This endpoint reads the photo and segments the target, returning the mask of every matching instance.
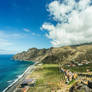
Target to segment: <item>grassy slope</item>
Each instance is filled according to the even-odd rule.
[[[55,90],[59,89],[59,84],[61,80],[64,80],[64,76],[62,72],[61,74],[59,71],[58,65],[56,64],[45,64],[41,66],[37,66],[37,68],[30,76],[30,77],[38,79],[37,80],[35,87],[31,87],[29,91],[27,92],[51,92],[51,90]]]

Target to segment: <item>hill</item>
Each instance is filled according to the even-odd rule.
[[[90,44],[86,45],[72,46],[58,47],[60,48],[52,48],[54,47],[47,49],[42,49],[32,48],[27,51],[24,51],[15,55],[13,58],[13,59],[23,61],[35,61],[35,62],[37,61],[45,63],[63,63],[76,62],[80,62],[78,63],[84,62],[88,62],[86,61],[92,62],[92,45]]]

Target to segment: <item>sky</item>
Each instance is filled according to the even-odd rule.
[[[37,48],[47,48],[51,47],[50,41],[45,35],[46,32],[41,30],[40,29],[40,28],[44,22],[44,21],[48,21],[52,19],[49,18],[49,15],[46,9],[47,5],[53,0],[0,0],[0,54],[6,53],[17,53],[26,50],[30,48],[36,47]]]
[[[58,47],[70,45],[74,45],[79,44],[88,43],[92,42],[92,1],[90,0],[0,0],[0,54],[11,54],[16,53],[35,47],[41,49],[41,48]]]

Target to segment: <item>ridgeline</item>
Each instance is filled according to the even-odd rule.
[[[92,45],[90,44],[86,45],[72,46],[58,47],[60,48],[52,48],[54,47],[47,49],[42,49],[32,48],[27,51],[24,51],[15,55],[13,58],[14,60],[27,61],[35,61],[35,62],[37,61],[49,64],[53,63],[54,64],[60,63],[64,64],[62,63],[78,62],[80,63],[90,61],[88,62],[92,62]]]

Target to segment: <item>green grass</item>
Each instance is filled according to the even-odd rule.
[[[59,72],[59,68],[57,64],[45,64],[39,67],[42,68],[36,71],[34,71],[33,75],[36,76],[36,75],[40,75],[41,77],[38,78],[36,83],[35,87],[31,87],[29,91],[27,92],[51,92],[52,89],[57,90],[59,88],[58,85],[60,81],[64,79],[64,74]]]

